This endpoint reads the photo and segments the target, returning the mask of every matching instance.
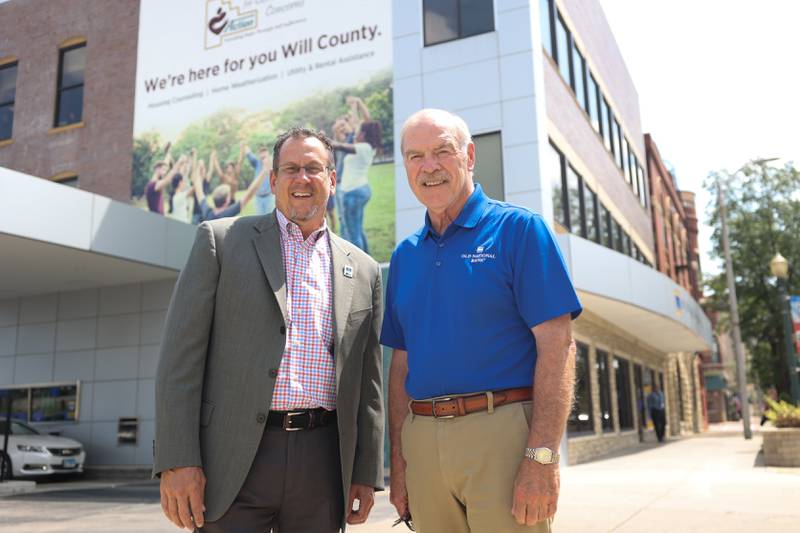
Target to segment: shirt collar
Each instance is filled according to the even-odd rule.
[[[475,188],[458,215],[452,224],[468,229],[474,228],[480,220],[488,205],[488,198],[483,191],[480,184],[475,184]],[[423,237],[426,238],[429,236],[437,234],[431,223],[429,215],[426,210],[425,219],[425,224],[423,230]]]
[[[322,224],[318,229],[311,233],[307,239],[302,239],[302,233],[298,225],[287,218],[277,207],[275,210],[281,234],[283,237],[287,237],[295,231],[300,235],[301,241],[309,241],[313,244],[328,231],[327,222],[324,218]]]

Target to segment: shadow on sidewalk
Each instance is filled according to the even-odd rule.
[[[151,504],[160,502],[159,483],[153,482],[113,485],[102,487],[69,487],[57,488],[10,496],[3,499],[21,501],[81,502],[112,503],[134,503]]]

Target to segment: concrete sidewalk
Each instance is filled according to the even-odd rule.
[[[800,531],[800,469],[764,468],[760,459],[761,437],[757,434],[748,442],[741,437],[741,423],[714,426],[701,436],[671,441],[664,444],[645,444],[630,453],[562,469],[562,492],[554,529],[558,533],[615,531],[648,533],[710,531],[739,532],[766,531],[778,533]],[[179,532],[161,516],[157,484],[131,484],[97,491],[96,485],[78,483],[72,489],[55,491],[51,484],[50,491],[0,499],[0,532]],[[384,491],[378,495],[368,524],[347,529],[355,533],[395,533],[406,531],[405,526],[390,527],[396,515]]]

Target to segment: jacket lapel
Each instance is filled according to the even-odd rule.
[[[258,234],[252,239],[260,262],[269,284],[275,296],[285,323],[287,319],[287,299],[284,266],[282,258],[280,238],[280,231],[278,226],[277,217],[274,213],[265,216],[254,226]]]
[[[336,367],[336,381],[338,389],[342,368],[342,360],[341,345],[351,307],[356,274],[356,266],[347,250],[341,245],[339,237],[329,232],[330,238],[332,261],[332,273],[334,332],[334,355]]]

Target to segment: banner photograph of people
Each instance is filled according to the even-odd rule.
[[[227,216],[268,214],[276,204],[269,183],[273,144],[278,135],[294,125],[323,130],[334,141],[338,192],[327,205],[327,226],[380,261],[388,263],[394,244],[394,195],[391,21],[391,0],[218,0],[142,1],[140,16],[131,198],[138,207],[191,224]],[[180,19],[186,22],[177,26],[169,22]]]

